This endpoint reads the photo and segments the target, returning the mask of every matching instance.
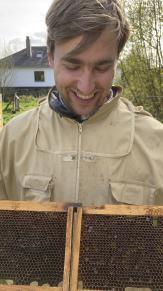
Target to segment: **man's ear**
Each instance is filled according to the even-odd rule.
[[[54,54],[53,54],[49,52],[48,55],[48,62],[50,67],[53,68],[54,64]]]

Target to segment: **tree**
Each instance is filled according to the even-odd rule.
[[[0,52],[0,94],[1,92],[3,97],[4,97],[8,91],[10,89],[7,89],[11,86],[11,82],[13,77],[13,65],[11,53],[8,49],[4,47]]]
[[[147,109],[151,111],[154,116],[163,121],[163,88],[162,79],[163,71],[162,62],[163,58],[162,54],[161,41],[162,30],[161,23],[161,0],[126,0],[124,3],[127,14],[131,24],[132,32],[126,53],[122,55],[120,67],[121,67],[123,77],[122,82],[125,88],[125,94],[132,99],[135,104],[143,104]]]

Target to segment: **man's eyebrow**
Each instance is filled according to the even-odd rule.
[[[62,61],[64,61],[74,64],[81,64],[83,63],[80,59],[73,57],[68,56],[64,56],[62,59]],[[110,65],[114,63],[115,61],[115,59],[101,59],[103,60],[96,61],[94,64],[95,66],[100,65]]]
[[[116,61],[113,59],[102,59],[104,60],[100,60],[96,62],[95,61],[95,65],[110,65],[114,63]]]
[[[82,63],[79,59],[67,56],[64,56],[62,59],[62,61],[64,61],[74,64],[81,64]]]

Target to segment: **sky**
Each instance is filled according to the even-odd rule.
[[[0,0],[0,49],[3,49],[5,47],[12,51],[17,51],[21,49],[25,48],[25,44],[26,36],[30,37],[32,45],[46,45],[46,33],[45,16],[48,9],[52,1],[53,0]]]

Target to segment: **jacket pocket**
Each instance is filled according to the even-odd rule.
[[[135,183],[110,182],[110,190],[112,197],[112,203],[115,204],[121,204],[140,205],[154,205],[155,203],[155,190],[157,190],[153,187],[150,187],[145,185],[133,184]]]
[[[54,183],[52,177],[36,175],[25,175],[23,181],[23,200],[31,200],[41,202],[51,201],[52,192],[54,188]]]

